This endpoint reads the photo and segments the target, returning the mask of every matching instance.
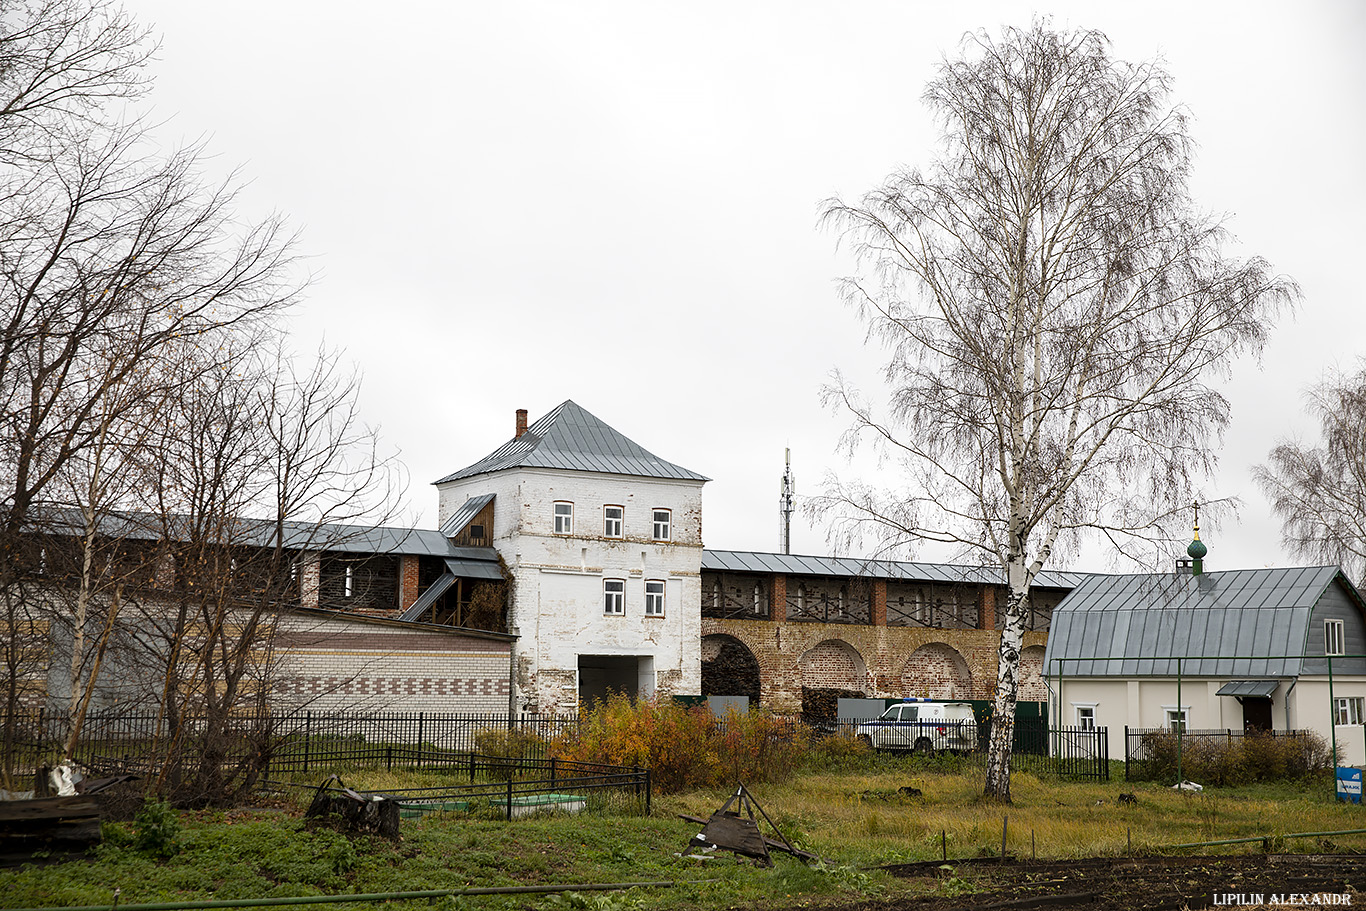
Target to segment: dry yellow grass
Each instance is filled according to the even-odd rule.
[[[1153,783],[1077,783],[1016,773],[1012,781],[1013,805],[982,800],[980,773],[948,774],[918,771],[909,763],[901,769],[862,773],[806,774],[784,784],[751,788],[760,804],[787,835],[812,850],[872,864],[940,858],[941,838],[950,858],[999,855],[1006,819],[1006,851],[1022,857],[1058,858],[1168,852],[1174,845],[1201,841],[1366,828],[1366,808],[1332,802],[1327,783],[1231,788],[1188,795]],[[657,802],[656,812],[682,812],[704,816],[716,808],[725,795],[695,793]],[[1284,850],[1312,851],[1330,848],[1366,850],[1366,834],[1292,840]],[[1203,848],[1203,852],[1260,850],[1260,845]],[[920,797],[905,797],[897,790],[905,785],[921,789]],[[1133,793],[1138,801],[1130,806],[1116,800],[1121,793]]]

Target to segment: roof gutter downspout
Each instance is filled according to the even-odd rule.
[[[1329,719],[1332,743],[1332,757],[1335,769],[1340,763],[1336,739],[1336,706],[1334,696],[1332,660],[1332,654],[1327,654],[1327,662],[1329,693],[1329,701],[1330,715]],[[1336,801],[1336,773],[1335,771],[1334,790],[1334,798]]]
[[[1285,705],[1286,731],[1292,730],[1290,714],[1290,698],[1293,691],[1298,682],[1298,677],[1294,677],[1285,695]]]

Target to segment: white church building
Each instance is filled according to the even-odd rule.
[[[493,547],[509,571],[508,630],[516,639],[512,661],[513,710],[557,714],[613,690],[640,697],[700,692],[702,502],[703,475],[657,457],[570,400],[527,427],[526,410],[517,411],[516,436],[482,459],[438,480],[440,530],[452,541]]]

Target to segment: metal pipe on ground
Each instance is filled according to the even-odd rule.
[[[428,899],[459,896],[625,890],[632,888],[662,888],[718,881],[714,880],[688,880],[684,881],[661,881],[468,888],[462,889],[338,895],[298,896],[269,898],[96,905],[14,909],[14,911],[190,911],[194,909],[217,909],[259,907],[279,907],[295,905]]]

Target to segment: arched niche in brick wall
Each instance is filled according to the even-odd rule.
[[[703,637],[701,641],[701,668],[702,696],[727,695],[748,696],[753,706],[759,705],[761,694],[761,675],[757,658],[743,642],[729,635],[714,634]]]
[[[1029,646],[1022,650],[1020,660],[1019,685],[1017,701],[1047,702],[1048,698],[1047,690],[1042,674],[1045,648],[1041,646]]]
[[[860,653],[849,643],[841,640],[832,639],[821,642],[803,654],[799,661],[801,676],[801,687],[809,689],[837,689],[862,692],[867,692],[868,675],[865,661]]]
[[[914,651],[903,666],[901,677],[904,697],[928,697],[942,699],[969,699],[974,697],[972,675],[963,656],[950,645],[940,642],[933,642],[922,645]]]

